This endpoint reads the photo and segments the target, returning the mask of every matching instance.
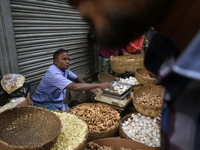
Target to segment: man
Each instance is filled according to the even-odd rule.
[[[67,51],[63,49],[60,49],[55,52],[54,51],[53,60],[54,64],[50,66],[48,70],[45,75],[41,81],[34,94],[32,97],[33,102],[34,106],[45,107],[43,108],[52,109],[56,109],[65,111],[69,108],[63,103],[66,95],[66,90],[72,90],[85,91],[90,90],[96,88],[100,88],[102,89],[107,88],[112,89],[113,87],[108,83],[100,83],[88,84],[86,83],[80,78],[75,74],[68,69],[69,67],[69,61],[70,59]]]
[[[187,1],[189,0],[70,0],[71,3],[78,8],[82,17],[86,20],[90,22],[95,26],[100,42],[107,46],[114,47],[123,47],[133,40],[140,36],[152,26],[155,28],[156,33],[150,42],[149,47],[145,55],[145,65],[147,69],[155,74],[160,82],[164,86],[165,90],[163,101],[163,106],[161,122],[161,149],[172,150],[176,149],[191,150],[195,150],[200,149],[200,77],[200,8],[199,10],[200,0]]]

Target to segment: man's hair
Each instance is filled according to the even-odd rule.
[[[68,51],[62,48],[58,49],[58,50],[54,52],[53,57],[53,64],[55,61],[58,57],[60,53],[66,52],[68,55]]]

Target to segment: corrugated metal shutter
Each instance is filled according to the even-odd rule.
[[[64,48],[68,50],[70,55],[71,61],[70,69],[76,73],[80,76],[86,75],[87,70],[93,68],[94,64],[94,54],[93,45],[89,45],[87,41],[87,35],[89,28],[88,24],[84,22],[77,11],[67,4],[67,2],[63,0],[47,0],[43,1],[23,0],[10,0],[13,22],[17,54],[19,68],[19,72],[26,77],[26,81],[32,84],[36,84],[40,81],[44,74],[52,63],[52,55],[54,51],[60,48]]]

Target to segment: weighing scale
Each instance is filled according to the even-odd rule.
[[[121,93],[117,93],[116,91],[112,91],[108,89],[104,89],[102,94],[100,96],[96,96],[93,98],[97,101],[98,101],[112,105],[117,106],[123,108],[125,108],[131,100],[133,98],[131,98],[133,93],[132,90],[132,85],[126,83],[116,82],[118,81],[113,81],[110,83],[113,87],[118,86],[126,86],[127,89]]]

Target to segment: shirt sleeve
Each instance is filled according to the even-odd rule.
[[[51,78],[51,82],[50,80],[52,86],[54,86],[60,89],[61,90],[62,90],[71,83],[72,83],[72,80],[69,79],[64,76],[63,74],[59,73],[54,73],[56,74],[52,74]]]
[[[140,38],[138,48],[143,49],[143,43],[145,39],[145,36],[143,34]]]
[[[67,72],[67,78],[72,81],[74,81],[77,77],[77,75],[68,69]]]

